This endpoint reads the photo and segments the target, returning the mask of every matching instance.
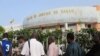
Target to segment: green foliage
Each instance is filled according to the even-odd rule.
[[[56,29],[56,30],[52,32],[52,35],[54,35],[56,39],[57,44],[61,44],[62,42],[62,31],[60,29]]]
[[[4,33],[5,31],[5,30],[1,25],[0,27],[0,34]]]
[[[88,33],[84,33],[83,32],[76,34],[76,37],[79,44],[80,42],[81,47],[86,48],[87,49],[91,47],[93,42],[92,43],[92,38]]]
[[[97,30],[93,29],[83,29],[78,33],[76,33],[76,38],[78,39],[75,39],[79,42],[77,43],[80,43],[81,47],[87,50],[91,48],[93,45],[94,44],[92,40],[92,35],[91,34],[95,32],[97,32]]]
[[[38,30],[36,31],[38,34],[39,39],[38,37],[39,41],[43,42],[47,42],[47,40],[50,35],[54,35],[56,38],[57,44],[59,42],[60,44],[62,36],[62,31],[60,30],[56,30],[51,32],[48,30],[45,31],[45,32],[42,30]]]
[[[60,44],[65,41],[62,41],[62,33],[63,35],[62,30],[58,29],[54,30],[55,31],[45,30],[45,31],[41,29],[22,29],[20,30],[15,31],[11,32],[13,31],[8,32],[10,36],[9,37],[10,41],[11,40],[15,37],[15,34],[17,36],[22,35],[27,39],[29,39],[32,33],[32,32],[36,32],[38,35],[38,37],[39,41],[46,44],[48,40],[47,40],[50,35],[54,35],[56,37],[56,41],[59,45]],[[94,29],[83,29],[79,32],[75,32],[76,40],[79,44],[80,42],[81,47],[85,49],[87,49],[91,47],[94,43],[92,42],[92,38],[91,33],[96,32],[96,30]],[[67,35],[68,32],[74,32],[71,30],[66,30],[65,34]],[[65,38],[64,40],[66,40]]]
[[[0,41],[2,39],[2,35],[5,31],[5,30],[1,25],[0,28]]]

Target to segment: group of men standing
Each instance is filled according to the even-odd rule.
[[[32,38],[25,42],[25,44],[23,46],[21,53],[22,56],[45,56],[46,55],[44,49],[44,47],[41,42],[38,41],[38,38],[37,33],[32,33],[31,37]],[[48,41],[49,47],[47,52],[47,56],[59,56],[59,50],[57,46],[55,41],[55,37],[53,36],[49,36]]]
[[[68,33],[66,37],[68,44],[67,48],[65,52],[62,56],[100,56],[100,34],[96,33],[94,33],[92,34],[93,38],[93,40],[95,44],[88,53],[85,53],[84,51],[80,46],[75,40],[74,33]],[[19,46],[20,51],[18,56],[45,56],[46,55],[44,51],[44,47],[41,42],[38,41],[38,34],[34,32],[33,34],[32,32],[31,38],[29,40],[25,41],[25,38],[23,36],[19,36],[18,38]],[[3,34],[3,38],[1,42],[0,43],[0,56],[13,56],[12,53],[12,44],[8,39],[8,35],[9,34],[5,33]],[[49,48],[48,46],[47,56],[59,56],[59,49],[57,45],[55,40],[55,36],[49,36],[48,40]]]

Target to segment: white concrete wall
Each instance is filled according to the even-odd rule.
[[[29,27],[33,27],[45,25],[53,25],[59,23],[64,23],[68,22],[66,23],[75,22],[80,22],[78,21],[85,22],[97,22],[97,17],[96,8],[94,7],[68,7],[64,8],[60,8],[46,11],[39,13],[33,14],[35,15],[29,16],[29,17],[25,19],[23,23],[24,27],[28,28]]]

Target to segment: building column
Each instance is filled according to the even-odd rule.
[[[95,26],[95,27],[99,32],[100,30],[100,23],[96,23]]]
[[[76,26],[76,30],[79,31],[84,28],[85,28],[85,24],[81,23],[83,24],[77,23]]]
[[[86,28],[84,23],[82,23],[81,26],[82,30],[84,28]]]
[[[68,31],[68,23],[65,23],[65,27],[64,25],[66,31],[67,29]]]

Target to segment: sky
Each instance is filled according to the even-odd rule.
[[[100,0],[0,0],[0,24],[1,26],[5,26],[10,25],[10,22],[13,18],[14,20],[14,24],[23,24],[23,20],[28,16],[31,16],[32,14],[40,12],[51,9],[64,7],[79,6],[89,6],[100,5]]]

